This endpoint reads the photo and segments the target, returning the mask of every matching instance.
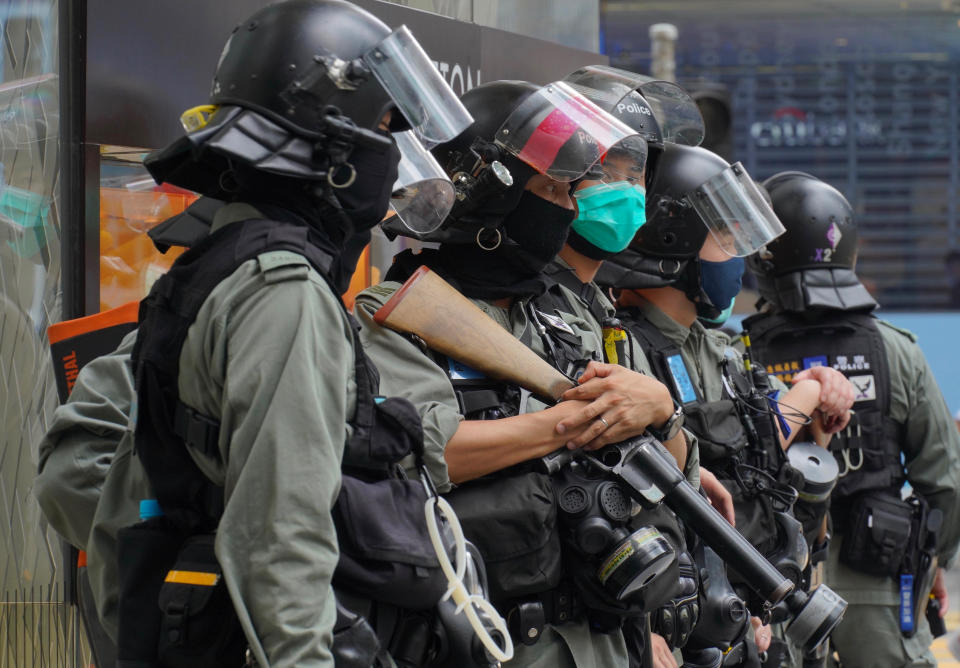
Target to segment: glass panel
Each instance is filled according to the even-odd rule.
[[[181,212],[198,198],[196,194],[167,184],[158,186],[141,164],[145,150],[119,147],[104,147],[101,152],[100,227],[100,310],[106,310],[144,297],[156,279],[169,269],[175,259],[183,252],[183,248],[171,248],[164,255],[158,251],[145,233],[164,220]]]
[[[60,318],[60,284],[61,246],[58,181],[59,157],[58,0],[36,0],[23,3],[5,3],[0,9],[0,233],[0,515],[0,666],[79,666],[91,663],[79,628],[76,608],[65,604],[63,553],[57,535],[46,525],[32,491],[37,468],[36,446],[58,401],[45,329]]]

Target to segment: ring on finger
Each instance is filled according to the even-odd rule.
[[[603,416],[599,416],[597,419],[608,429],[610,428],[610,424],[605,420]]]

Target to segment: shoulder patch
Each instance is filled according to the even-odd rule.
[[[887,321],[877,319],[878,324],[883,325],[907,337],[911,342],[916,343],[918,339],[917,335],[909,330],[895,326]]]
[[[309,273],[311,266],[308,260],[303,256],[293,252],[284,250],[264,252],[257,256],[257,261],[267,283],[272,283],[289,280],[305,280]]]

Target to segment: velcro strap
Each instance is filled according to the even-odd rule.
[[[477,412],[494,409],[500,407],[500,399],[497,393],[492,390],[457,390],[456,393],[460,406],[463,415],[471,415]]]
[[[218,421],[203,415],[184,403],[178,400],[174,410],[174,432],[189,446],[210,457],[218,457],[218,446],[220,425]]]

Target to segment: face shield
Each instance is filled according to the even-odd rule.
[[[646,161],[646,145],[637,133],[562,82],[553,82],[527,97],[509,116],[495,133],[495,143],[539,172],[561,182],[570,182],[580,178],[615,146],[623,146],[632,153],[641,170]],[[623,142],[629,138],[635,138],[636,142]]]
[[[394,192],[391,202],[391,207],[405,227],[418,234],[427,234],[438,229],[451,210],[456,200],[454,185],[432,155],[417,138],[413,130],[393,134],[401,153],[401,159],[398,169],[398,178],[394,185]]]
[[[440,75],[416,39],[405,26],[401,26],[362,57],[363,62],[373,73],[407,120],[419,139],[429,147],[451,140],[472,124],[473,118]]]
[[[684,198],[695,210],[723,251],[731,256],[742,257],[751,255],[783,233],[785,229],[739,161],[707,180]]]
[[[619,109],[619,105],[630,105],[629,96],[632,92],[637,92],[644,98],[659,128],[658,136],[648,136],[646,140],[656,143],[668,142],[692,146],[700,145],[704,137],[704,123],[697,105],[685,91],[674,83],[655,79],[617,68],[600,65],[591,65],[576,70],[563,80],[607,111]]]

